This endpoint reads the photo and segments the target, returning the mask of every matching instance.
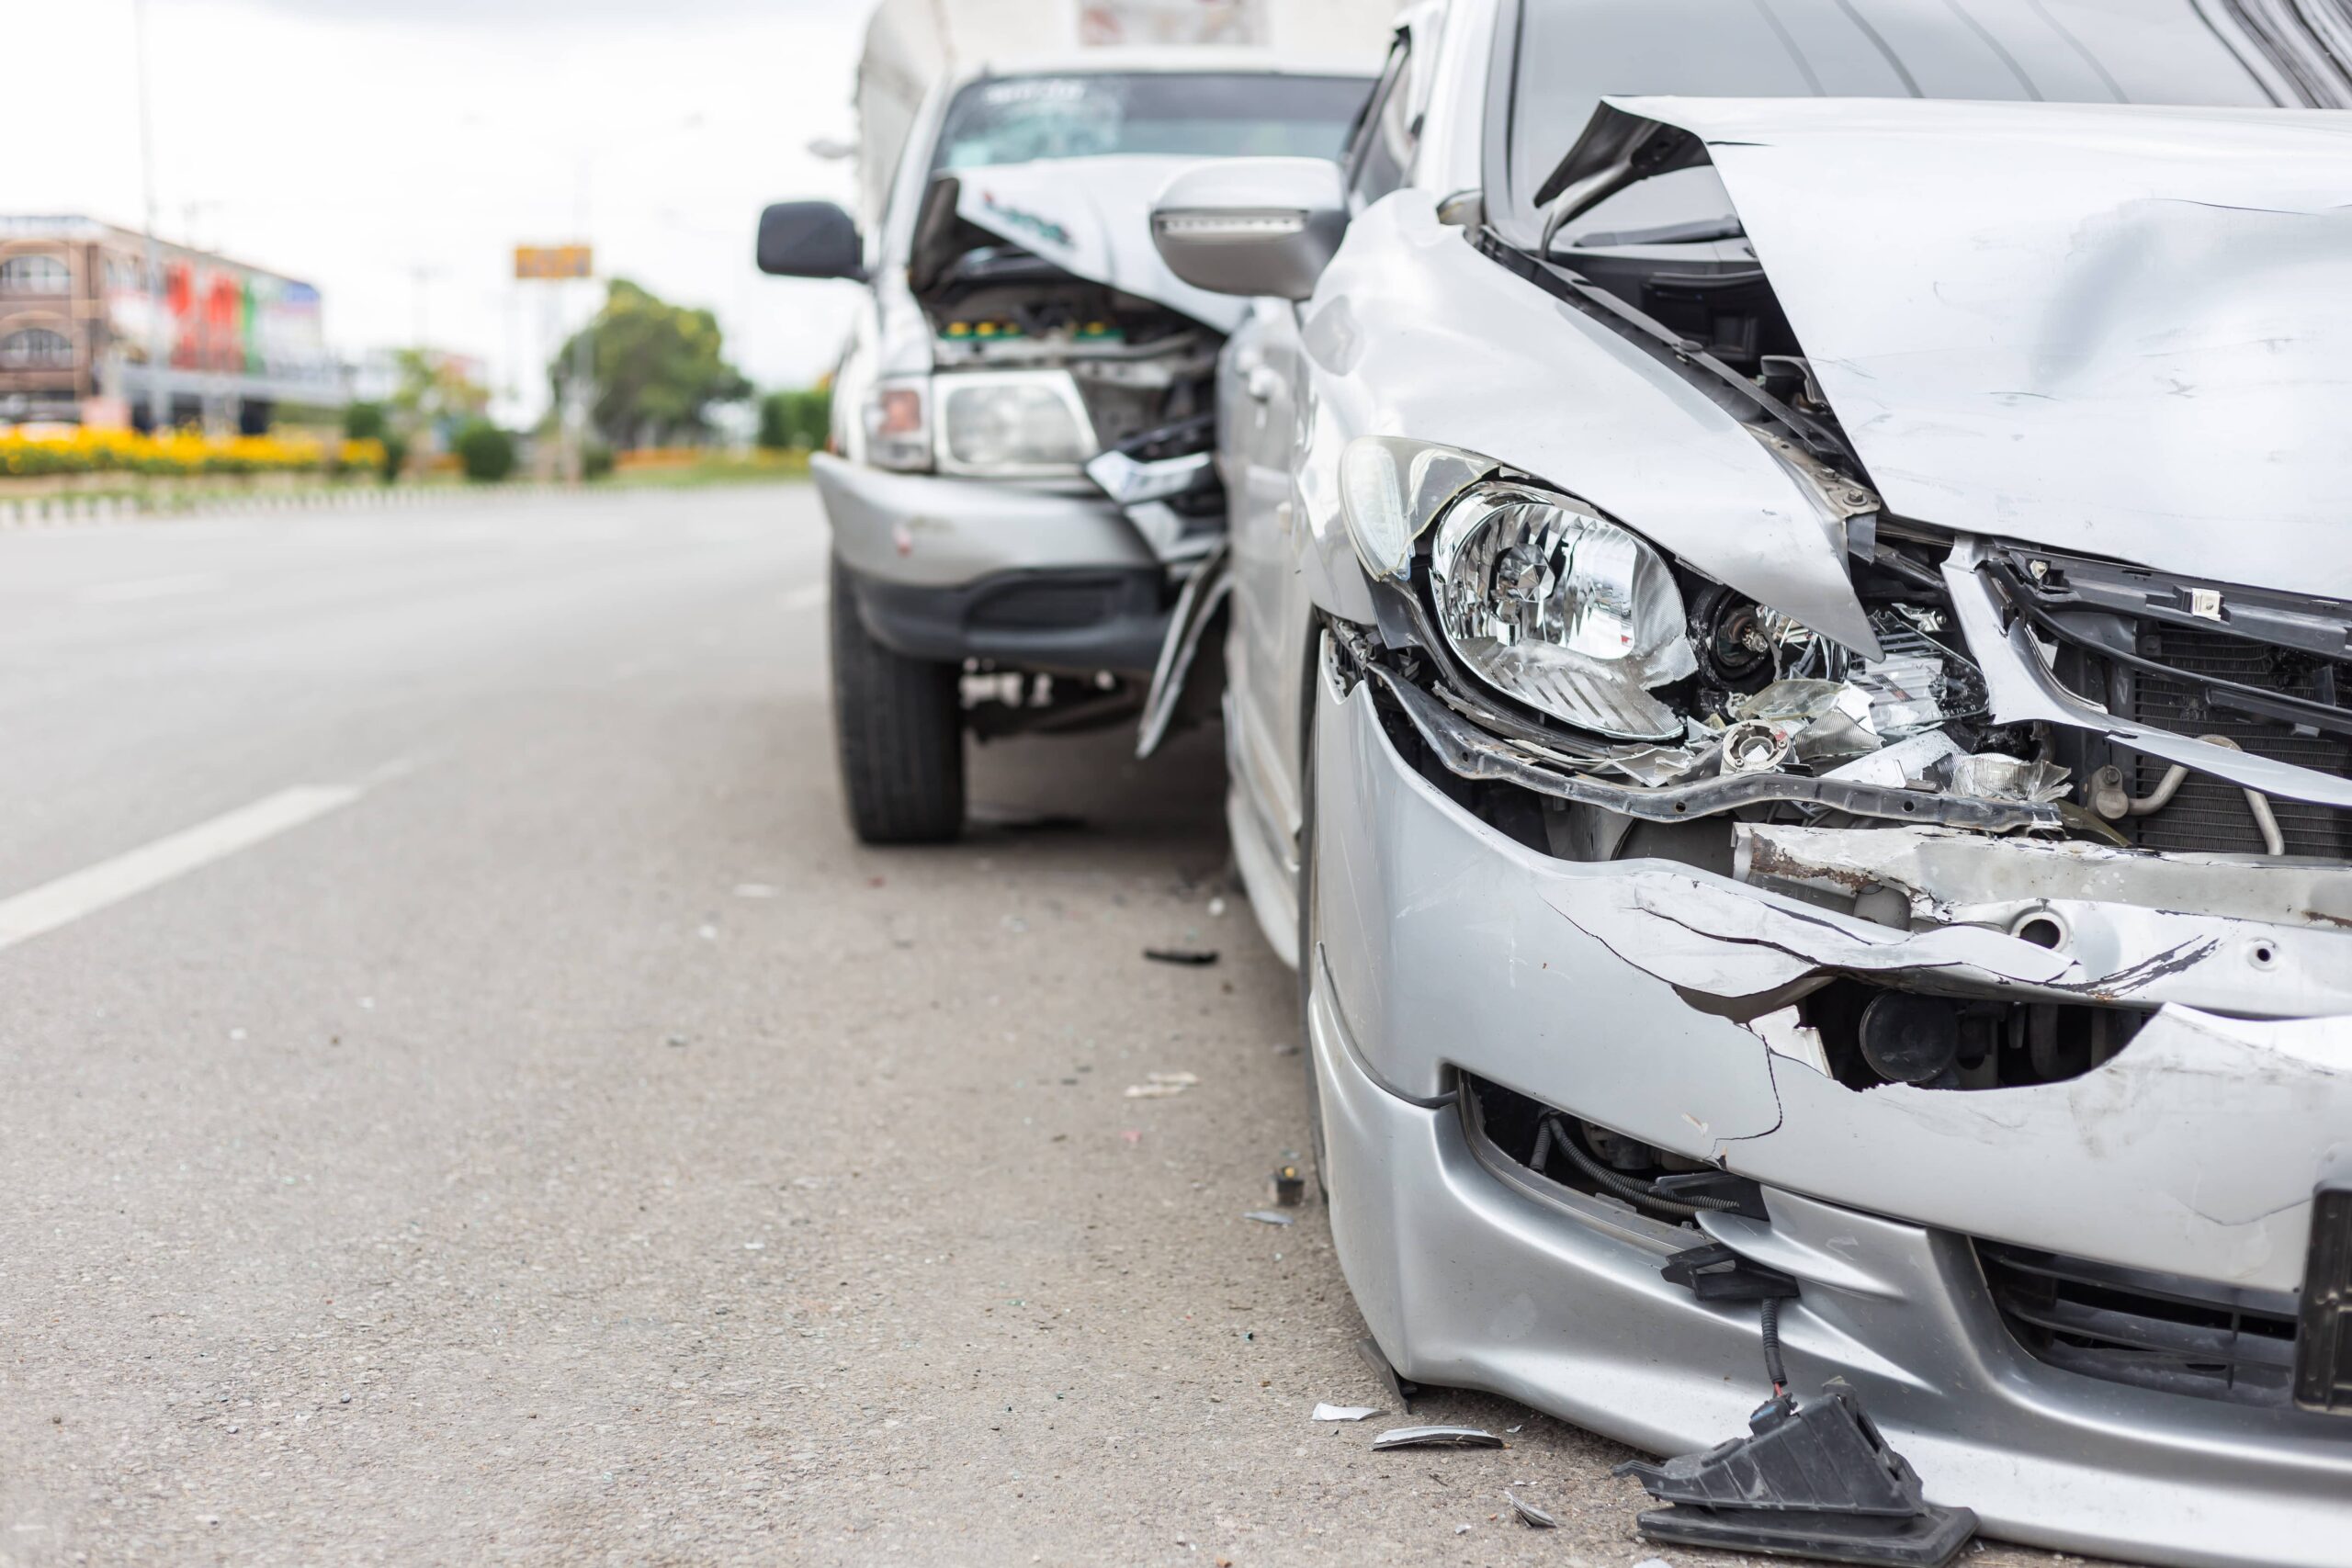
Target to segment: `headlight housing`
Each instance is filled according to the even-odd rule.
[[[1461,492],[1439,517],[1430,558],[1431,589],[1439,628],[1462,663],[1496,689],[1555,718],[1611,739],[1656,741],[1680,739],[1685,722],[1650,692],[1696,672],[1682,595],[1663,557],[1634,534],[1566,496],[1506,482],[1485,482]]]
[[[944,473],[1012,477],[1071,473],[1098,449],[1090,416],[1071,377],[1065,371],[989,371],[940,375],[933,385],[938,410],[937,468]]]
[[[901,471],[928,470],[933,462],[928,378],[901,378],[880,380],[867,391],[862,412],[867,460],[876,467]]]

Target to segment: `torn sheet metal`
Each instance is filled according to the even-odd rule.
[[[1873,889],[1890,889],[1908,899],[1913,920],[2008,933],[2036,923],[2083,972],[2064,984],[2068,991],[2113,991],[2125,1000],[2177,1002],[2261,1018],[2352,1013],[2352,868],[2313,862],[2278,863],[2245,857],[2158,853],[2074,841],[1996,840],[1938,829],[1847,829],[1737,824],[1735,873],[1743,882],[1848,898]]]
[[[1499,780],[1553,797],[1596,806],[1644,820],[1682,822],[1765,801],[1814,801],[1851,814],[1905,822],[1935,822],[2003,833],[2022,829],[2057,830],[2064,825],[2058,813],[2047,804],[1980,800],[1776,772],[1746,773],[1643,789],[1580,775],[1461,717],[1436,697],[1376,662],[1365,661],[1360,668],[1391,694],[1442,765],[1462,778]]]
[[[2270,795],[2352,808],[2352,780],[2141,725],[2114,715],[2065,689],[2051,671],[2023,619],[2009,625],[1995,586],[1981,569],[1989,553],[1984,540],[1964,536],[1944,563],[1942,572],[1962,632],[1984,677],[1992,718],[2001,724],[2044,722],[2098,731],[2136,750]]]
[[[2161,570],[2352,599],[2352,551],[2344,548],[2344,498],[2352,492],[2352,451],[2336,417],[2351,364],[2352,129],[2334,111],[1844,99],[1612,98],[1603,109],[1682,128],[1701,137],[1827,400],[1892,512],[1951,527],[2132,559]],[[1895,268],[1853,236],[1858,210],[1930,265]]]
[[[1207,629],[1218,622],[1218,613],[1230,598],[1232,584],[1227,547],[1222,538],[1181,590],[1148,692],[1139,726],[1136,755],[1139,761],[1152,756],[1167,738],[1184,705],[1187,686]]]
[[[1248,300],[1207,292],[1182,281],[1167,267],[1151,242],[1150,208],[1153,197],[1173,175],[1198,163],[1196,159],[1171,156],[1105,155],[958,169],[956,215],[1079,276],[1165,305],[1227,334],[1235,330],[1248,310]]]
[[[2001,931],[1957,926],[1904,933],[1659,862],[1627,863],[1617,875],[1565,879],[1544,887],[1544,898],[1571,923],[1633,965],[1685,992],[1730,1003],[1777,995],[1825,970],[1859,974],[1930,972],[1956,984],[1986,987],[2022,986],[2061,994],[2099,995],[2109,989],[2129,991],[2147,983],[2147,975],[2090,975],[2075,959]]]
[[[1501,1438],[1482,1429],[1452,1426],[1421,1426],[1392,1428],[1378,1434],[1371,1446],[1376,1450],[1419,1447],[1501,1448],[1506,1446]]]

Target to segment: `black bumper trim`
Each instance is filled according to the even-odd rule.
[[[979,658],[1008,668],[1071,674],[1113,673],[1148,678],[1155,667],[1169,626],[1170,596],[1165,570],[1156,566],[1132,569],[1092,568],[1002,572],[967,584],[941,587],[894,583],[848,571],[861,622],[873,638],[903,656],[948,663]]]

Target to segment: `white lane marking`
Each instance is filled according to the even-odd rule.
[[[362,785],[295,786],[0,901],[0,950],[34,938],[284,832],[351,803],[365,792]]]
[[[199,573],[98,584],[83,590],[76,597],[84,604],[115,604],[148,601],[205,591],[220,583],[221,579],[219,573]]]
[[[796,612],[814,608],[824,603],[829,596],[829,588],[826,582],[820,581],[794,590],[782,595],[780,602],[784,609]]]

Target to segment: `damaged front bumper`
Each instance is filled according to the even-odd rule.
[[[1931,1499],[1973,1506],[1995,1534],[2039,1544],[2187,1563],[2333,1564],[2352,1529],[2352,1422],[2242,1388],[2120,1379],[2064,1333],[2043,1338],[2006,1287],[2002,1258],[2243,1304],[2246,1322],[2291,1305],[2304,1272],[2315,1183],[2352,1129],[2352,1023],[2346,1005],[2346,872],[1978,838],[1974,822],[1899,826],[1904,790],[1838,807],[1883,824],[1858,829],[1767,827],[1718,817],[1730,874],[1668,859],[1558,859],[1486,824],[1398,752],[1427,736],[1380,688],[1327,657],[1320,674],[1311,1031],[1322,1100],[1334,1232],[1351,1286],[1384,1348],[1408,1377],[1499,1391],[1656,1452],[1702,1448],[1736,1430],[1759,1395],[1756,1307],[1702,1303],[1658,1274],[1666,1256],[1705,1238],[1607,1196],[1560,1183],[1507,1151],[1486,1120],[1504,1097],[1536,1102],[1690,1167],[1716,1167],[1761,1183],[1768,1219],[1703,1213],[1706,1235],[1801,1282],[1781,1327],[1798,1390],[1843,1375],[1926,1480]],[[2137,1032],[2084,1071],[2015,1088],[1848,1087],[1792,1009],[1829,977],[1927,994],[2130,1010]]]
[[[949,663],[974,658],[1021,670],[1148,676],[1159,659],[1175,592],[1167,568],[1120,506],[1091,488],[890,472],[818,454],[810,464],[831,525],[834,553],[850,573],[861,619],[874,638],[904,656]]]

